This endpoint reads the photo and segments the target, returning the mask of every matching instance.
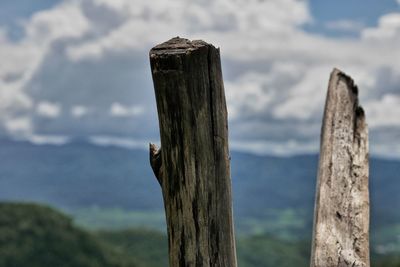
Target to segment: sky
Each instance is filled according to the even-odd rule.
[[[154,46],[176,36],[192,39],[201,39],[220,47],[229,118],[230,148],[264,154],[286,155],[317,152],[324,104],[330,72],[335,66],[352,76],[359,87],[361,104],[366,111],[370,134],[370,149],[372,154],[387,157],[400,157],[400,23],[400,0],[308,0],[176,0],[172,1],[154,0],[39,0],[35,1],[1,0],[0,6],[0,137],[29,141],[39,144],[47,143],[62,144],[70,140],[85,138],[99,145],[111,144],[130,147],[146,147],[149,141],[158,142],[159,135],[156,107],[148,56],[149,50]]]

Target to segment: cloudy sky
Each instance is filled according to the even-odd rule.
[[[72,138],[88,138],[99,144],[113,143],[130,146],[146,146],[147,141],[158,141],[158,125],[148,57],[150,47],[176,36],[205,40],[221,48],[225,87],[228,104],[231,147],[269,154],[286,154],[318,151],[321,119],[329,75],[333,67],[338,67],[353,77],[360,88],[361,102],[366,111],[370,130],[371,152],[376,155],[400,157],[400,24],[400,0],[339,0],[335,1],[299,0],[151,0],[37,0],[33,1],[13,0],[0,0],[0,134],[1,138],[27,139],[37,143],[61,143]]]

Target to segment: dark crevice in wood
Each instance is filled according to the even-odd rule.
[[[212,77],[211,67],[213,63],[211,59],[211,55],[212,51],[211,49],[208,49],[207,57],[208,69],[208,79],[209,91],[208,89],[210,99],[209,103],[211,123],[211,130],[213,138],[213,141],[215,144],[214,139],[215,135],[216,137],[215,126],[215,121],[214,119],[215,113],[213,105],[214,105],[214,98],[213,93],[214,95],[215,88],[213,88],[213,84]]]

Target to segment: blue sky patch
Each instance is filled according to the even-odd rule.
[[[314,20],[313,24],[305,25],[304,28],[307,32],[315,33],[331,37],[359,37],[359,30],[364,27],[371,27],[376,26],[380,17],[385,14],[400,11],[400,7],[395,0],[338,0],[334,1],[322,0],[310,0],[309,2],[310,12]]]

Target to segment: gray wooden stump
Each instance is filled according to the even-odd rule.
[[[314,218],[314,226],[311,262],[311,267],[351,266],[358,267],[369,267],[370,263],[369,256],[369,201],[368,178],[369,174],[368,151],[368,132],[363,109],[358,104],[358,90],[352,79],[335,68],[331,75],[329,83],[322,128],[320,155]]]
[[[150,143],[150,161],[154,172],[162,188],[167,222],[169,246],[169,265],[173,267],[194,266],[237,267],[233,226],[230,169],[228,142],[227,114],[221,68],[219,50],[204,41],[191,41],[179,38],[174,38],[150,50],[150,59],[158,112],[162,151]]]

